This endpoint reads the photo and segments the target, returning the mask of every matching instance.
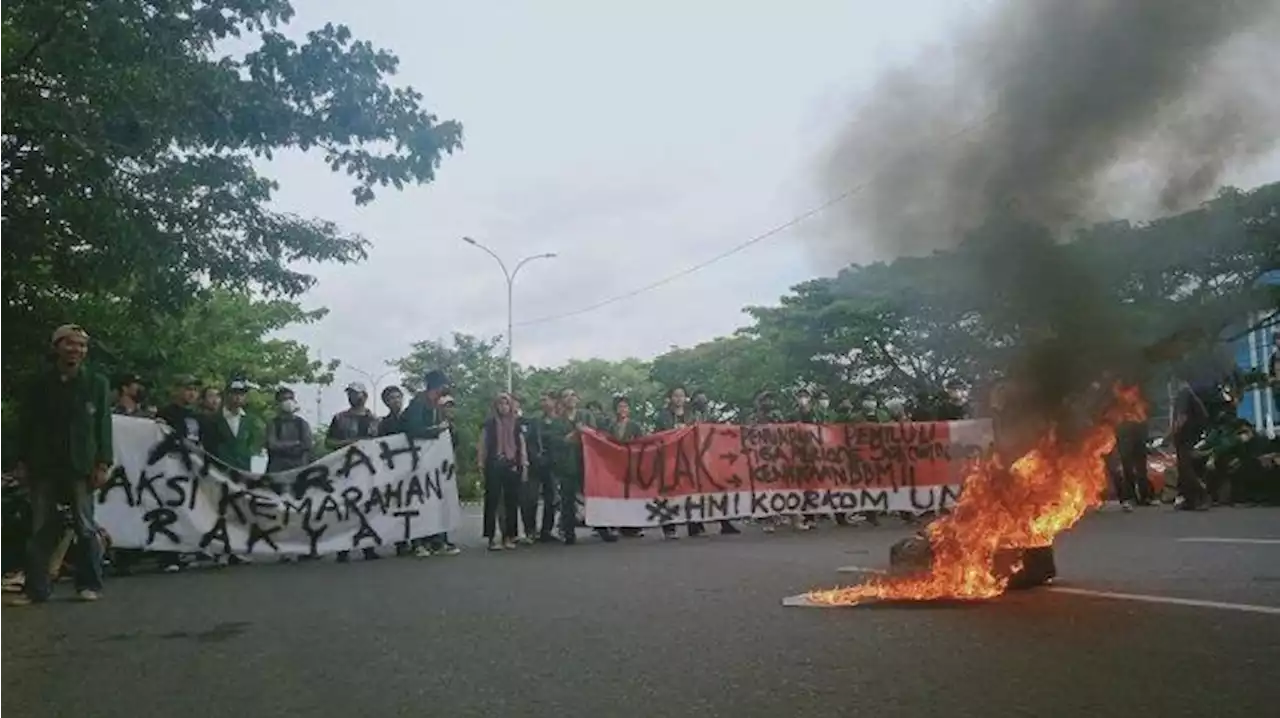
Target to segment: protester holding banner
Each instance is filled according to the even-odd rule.
[[[484,481],[483,535],[491,551],[516,548],[517,526],[521,485],[528,477],[528,457],[525,439],[521,432],[510,395],[501,392],[493,402],[491,413],[482,426],[477,446],[477,466],[481,467]],[[495,532],[500,507],[502,521],[500,542]]]
[[[687,402],[687,390],[682,386],[675,386],[667,391],[667,406],[659,414],[655,431],[661,432],[688,425],[707,422],[711,419],[706,414],[709,408],[709,403],[704,392],[696,392],[702,398],[691,408]],[[689,537],[700,537],[705,535],[704,523],[691,521],[686,524]],[[720,534],[729,535],[741,533],[731,521],[720,521]],[[675,540],[677,536],[674,524],[665,524],[662,529],[664,539]]]
[[[576,541],[578,495],[584,488],[584,473],[581,432],[582,428],[594,428],[593,417],[579,408],[579,397],[573,388],[562,389],[558,416],[551,422],[549,439],[552,459],[552,473],[560,491],[560,511],[562,536],[565,545],[573,545]],[[604,542],[614,542],[618,537],[607,527],[597,527],[596,532]]]
[[[820,412],[813,404],[811,391],[802,387],[795,392],[795,400],[796,406],[789,421],[800,423],[820,424],[829,422],[829,418],[824,411]],[[817,514],[804,514],[801,519],[803,525],[807,528],[811,528],[817,523]],[[835,516],[840,525],[847,523],[847,517],[842,513]]]
[[[631,418],[629,398],[624,395],[616,395],[613,400],[613,418],[603,427],[616,441],[627,442],[642,437],[645,433],[638,423]],[[638,538],[643,536],[643,532],[639,528],[631,527],[622,527],[617,529],[621,536],[629,538]]]
[[[687,390],[682,386],[670,387],[667,393],[667,404],[658,415],[655,427],[656,432],[666,431],[695,423],[699,420],[694,412],[690,410],[686,403]],[[693,537],[702,536],[705,532],[705,526],[700,522],[689,522],[687,526],[688,536]],[[676,540],[678,537],[675,524],[664,524],[662,528],[663,538],[669,540]]]
[[[28,486],[32,522],[26,562],[24,594],[11,599],[10,605],[25,605],[47,601],[52,591],[49,580],[50,561],[66,531],[57,505],[69,504],[75,540],[76,590],[81,601],[98,600],[102,587],[103,547],[96,522],[93,490],[102,485],[113,462],[112,414],[108,379],[84,367],[90,337],[82,327],[72,324],[56,328],[50,341],[56,358],[53,366],[40,373],[25,388],[24,400],[19,403],[16,477]]]
[[[379,420],[377,432],[378,436],[388,436],[403,433],[404,394],[402,389],[396,385],[392,385],[383,389],[381,393],[381,400],[388,409],[388,414]]]
[[[246,407],[249,385],[244,379],[234,379],[228,383],[223,406],[209,418],[203,445],[206,451],[227,465],[245,472],[251,471],[251,459],[263,449],[264,439],[262,428],[255,419],[247,414]]]
[[[141,379],[138,375],[131,373],[126,373],[119,376],[115,381],[116,397],[112,412],[112,414],[142,418],[151,418],[155,412],[142,404],[143,395],[145,390]]]
[[[277,414],[268,422],[265,435],[265,442],[268,456],[267,473],[273,473],[289,471],[306,465],[310,460],[313,447],[313,435],[310,423],[297,414],[298,407],[293,390],[283,387],[276,391]]]
[[[181,437],[199,444],[201,440],[201,433],[204,422],[198,411],[201,382],[193,375],[180,375],[174,379],[171,395],[171,402],[158,412],[158,420],[167,425]]]
[[[441,370],[430,370],[424,376],[424,389],[416,394],[405,411],[403,419],[403,431],[410,437],[416,439],[435,439],[448,428],[440,410],[439,404],[444,396],[448,394],[449,380]],[[459,554],[459,549],[449,541],[447,533],[430,536],[425,542],[420,542],[415,549],[415,557],[424,558],[438,555],[451,556]]]

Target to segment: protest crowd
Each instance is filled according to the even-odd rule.
[[[292,389],[274,388],[274,414],[257,417],[246,410],[253,387],[245,377],[232,377],[220,386],[204,385],[191,375],[174,377],[167,402],[158,407],[147,404],[142,379],[129,373],[109,382],[86,364],[90,338],[80,325],[63,325],[52,334],[55,362],[24,389],[18,420],[18,464],[5,490],[5,585],[17,605],[47,600],[58,576],[71,578],[81,600],[96,600],[102,589],[104,565],[117,575],[129,574],[141,559],[155,559],[163,571],[178,572],[207,556],[115,549],[94,519],[94,490],[103,485],[112,463],[112,416],[152,419],[226,466],[249,474],[253,459],[265,453],[267,474],[288,472],[363,440],[403,434],[413,439],[438,439],[448,430],[455,454],[474,451],[483,486],[483,535],[490,551],[510,550],[533,544],[575,544],[581,524],[577,504],[584,485],[583,434],[592,429],[624,444],[657,432],[717,421],[713,402],[704,391],[673,385],[651,426],[634,417],[629,396],[613,396],[610,407],[583,403],[572,386],[535,396],[455,397],[443,370],[426,371],[420,391],[409,397],[399,386],[387,386],[378,397],[386,412],[379,415],[364,384],[347,385],[348,407],[333,416],[322,436],[301,414]],[[1200,511],[1214,504],[1280,502],[1280,466],[1275,442],[1237,416],[1231,394],[1220,385],[1182,385],[1168,432],[1153,430],[1146,422],[1121,425],[1110,464],[1114,494],[1125,510],[1163,502],[1162,490],[1176,485],[1176,508]],[[822,388],[799,388],[787,394],[762,389],[755,396],[754,412],[742,425],[948,422],[972,418],[967,386],[953,381],[940,393],[908,402],[879,402],[862,393],[836,397]],[[454,409],[458,400],[487,402],[491,406],[476,446],[458,446]],[[445,533],[393,544],[395,556],[452,556],[460,551]],[[811,530],[824,515],[802,513],[751,520],[764,532]],[[709,528],[700,521],[662,524],[661,538],[707,537]],[[837,525],[878,525],[885,511],[830,513]],[[640,528],[590,526],[604,543],[642,536]],[[1167,453],[1170,469],[1157,481],[1149,474],[1154,458]],[[1280,374],[1280,340],[1268,367],[1274,383]],[[994,390],[980,413],[1000,413],[1001,403]],[[717,521],[720,535],[742,533],[733,520]],[[248,562],[247,556],[226,555],[217,559],[231,564]],[[362,549],[365,561],[380,558],[376,548]],[[351,551],[336,551],[334,561],[349,562]],[[903,521],[916,521],[915,514],[894,511]]]

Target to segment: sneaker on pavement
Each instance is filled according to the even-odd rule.
[[[435,550],[436,554],[447,556],[455,556],[461,553],[460,548],[450,542]]]
[[[418,558],[426,558],[431,557],[435,554],[428,546],[419,546],[414,549],[414,556]]]
[[[101,598],[101,594],[97,591],[90,589],[82,589],[76,592],[78,600],[85,602],[93,602],[97,601]]]
[[[18,607],[29,606],[35,603],[30,597],[25,594],[16,594],[5,598],[4,605],[12,607]]]

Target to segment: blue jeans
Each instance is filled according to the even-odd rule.
[[[103,579],[103,549],[94,515],[94,497],[86,479],[71,480],[69,484],[66,477],[38,476],[34,478],[30,493],[32,527],[27,552],[25,591],[32,600],[45,601],[51,593],[49,578],[50,562],[67,528],[63,517],[57,508],[60,503],[69,504],[75,540],[72,548],[75,567],[75,586],[77,590],[101,591]]]

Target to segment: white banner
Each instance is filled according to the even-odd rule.
[[[250,474],[226,467],[189,442],[183,441],[152,420],[113,416],[115,466],[97,495],[96,518],[116,547],[166,551],[272,556],[326,554],[344,550],[374,548],[454,530],[461,518],[453,450],[448,432],[433,440],[412,440],[403,435],[365,440],[328,455],[300,469],[276,474]]]

